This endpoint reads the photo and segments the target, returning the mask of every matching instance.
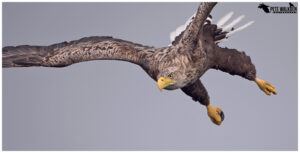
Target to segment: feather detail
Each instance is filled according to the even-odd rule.
[[[234,34],[235,33],[240,31],[248,27],[254,23],[256,21],[251,21],[242,26],[234,30],[229,32],[227,35],[227,37],[228,37]]]
[[[217,23],[217,27],[221,27],[232,17],[233,13],[233,11],[230,12],[220,19]]]
[[[186,29],[187,26],[192,22],[194,17],[195,17],[195,12],[186,22],[185,24],[181,25],[180,26],[176,28],[176,30],[170,33],[170,39],[172,43],[178,35],[179,36],[181,33],[182,32]]]
[[[16,47],[12,46],[4,47],[2,50],[2,67],[21,67],[34,66],[57,67],[62,67],[81,62],[95,60],[119,60],[126,61],[140,65],[143,65],[143,62],[147,61],[146,57],[150,57],[155,49],[152,47],[145,46],[127,41],[110,37],[101,37],[94,36],[90,37],[87,37],[77,40],[55,44],[48,46],[31,46],[27,45],[17,46]]]
[[[229,30],[235,25],[242,20],[245,16],[246,15],[242,15],[240,16],[227,25],[222,28],[224,32],[225,31],[228,31]]]
[[[214,42],[217,44],[218,43],[225,42],[229,39],[225,37],[225,38]]]
[[[186,30],[186,29],[190,24],[193,20],[196,14],[194,13],[186,22],[185,24],[181,25],[180,26],[176,28],[176,30],[170,33],[170,41],[172,42],[176,40],[176,37],[180,36],[181,33]],[[212,17],[213,16],[209,15],[206,20],[204,24],[204,25],[206,24],[210,24],[212,21]],[[171,45],[170,43],[169,47]]]
[[[214,33],[214,39],[216,44],[218,43],[227,41],[229,36],[231,36],[235,33],[240,31],[248,27],[254,23],[254,21],[251,21],[240,27],[236,29],[233,26],[240,22],[245,16],[246,15],[242,15],[235,19],[233,21],[226,25],[223,25],[232,17],[233,13],[234,12],[230,12],[228,13],[218,21],[217,26],[217,28]]]

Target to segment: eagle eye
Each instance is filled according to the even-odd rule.
[[[168,74],[169,79],[170,78],[173,78],[173,72],[172,72]]]

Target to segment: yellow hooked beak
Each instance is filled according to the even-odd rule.
[[[162,90],[163,89],[169,86],[170,84],[175,83],[175,81],[169,78],[165,77],[160,77],[157,82],[158,87],[161,92]]]

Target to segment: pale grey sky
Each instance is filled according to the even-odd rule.
[[[257,7],[260,3],[219,3],[212,12],[214,24],[221,17],[230,11],[234,11],[234,18],[243,14],[247,15],[239,25],[251,20],[256,20],[252,26],[232,36],[229,41],[220,45],[244,51],[250,56],[257,69],[257,76],[275,85],[279,93],[275,96],[266,96],[254,83],[237,76],[232,76],[220,71],[210,70],[204,74],[201,78],[209,93],[212,105],[221,107],[225,114],[225,119],[221,126],[216,126],[209,120],[205,107],[193,101],[180,90],[159,92],[155,82],[139,67],[133,64],[119,61],[95,61],[76,64],[65,68],[44,68],[40,67],[3,69],[3,150],[10,150],[297,150],[297,137],[298,133],[297,120],[297,14],[267,14]],[[156,47],[168,46],[169,42],[169,33],[182,24],[196,11],[198,3],[3,3],[3,46],[14,45],[48,45],[65,41],[69,41],[88,36],[109,36]],[[265,3],[271,6],[288,6],[288,3]]]

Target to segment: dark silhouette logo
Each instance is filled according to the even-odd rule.
[[[266,5],[263,3],[262,3],[257,7],[263,9],[264,12],[266,13],[270,13],[269,7],[271,6]]]
[[[263,3],[259,4],[258,8],[262,9],[265,13],[297,13],[297,7],[293,5],[290,1],[289,6],[290,7],[282,6],[269,6]]]
[[[290,7],[295,7],[291,2],[289,3]]]

